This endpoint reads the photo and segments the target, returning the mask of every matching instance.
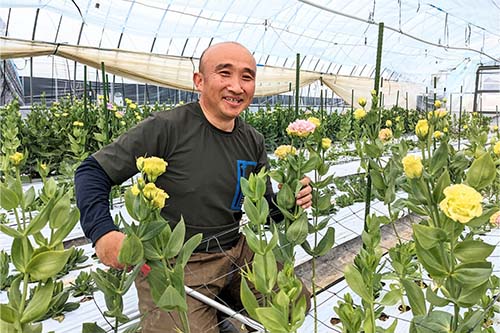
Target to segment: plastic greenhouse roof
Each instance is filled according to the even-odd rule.
[[[429,86],[433,75],[443,76],[448,88],[456,91],[459,86],[473,87],[474,75],[478,64],[500,63],[500,4],[498,0],[409,1],[380,0],[376,1],[302,0],[297,1],[283,0],[261,1],[171,0],[4,0],[0,4],[0,17],[4,25],[4,35],[16,38],[107,48],[113,48],[198,58],[207,46],[220,41],[235,40],[245,45],[253,52],[259,64],[295,68],[296,53],[301,53],[301,68],[317,72],[370,77],[374,72],[379,21],[385,24],[382,61],[384,78],[425,84]],[[51,58],[35,59],[34,76],[52,76],[54,69]],[[29,66],[23,61],[15,60],[21,74],[29,75]],[[60,68],[67,67],[66,61],[60,59]]]

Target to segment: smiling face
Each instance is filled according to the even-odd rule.
[[[251,103],[255,90],[256,63],[250,52],[241,44],[230,42],[213,45],[205,51],[200,60],[200,72],[194,73],[193,80],[197,89],[200,93],[200,104],[205,115],[210,123],[220,129],[226,131],[231,131],[234,126],[234,120]]]

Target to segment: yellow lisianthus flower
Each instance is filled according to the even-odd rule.
[[[468,129],[468,125],[467,124],[463,126],[463,129]]]
[[[117,110],[114,114],[116,118],[120,119],[123,118],[124,115],[123,112],[118,111]]]
[[[79,121],[74,121],[73,124],[73,126],[79,127],[83,127],[84,125],[84,123]]]
[[[133,110],[137,108],[137,105],[134,103],[130,103],[129,105],[130,109],[134,109]]]
[[[69,113],[65,112],[61,114],[63,115],[61,116],[65,117],[69,116]]]
[[[321,122],[318,118],[314,117],[310,117],[306,120],[312,123],[317,127],[319,127],[321,124]]]
[[[353,115],[356,120],[360,120],[364,118],[365,117],[367,113],[364,109],[360,108],[359,108],[354,111]]]
[[[401,118],[399,117],[401,116],[398,116],[394,119],[398,122],[399,122]]]
[[[384,143],[387,142],[392,139],[393,135],[393,133],[391,129],[387,128],[384,128],[379,131],[379,135],[378,136],[380,140]]]
[[[134,184],[130,189],[132,194],[135,196],[139,195],[140,191],[137,185],[138,184]]]
[[[439,131],[435,131],[433,134],[433,136],[434,138],[439,140],[443,135],[443,132]]]
[[[498,131],[499,127],[496,125],[493,126],[493,131]]]
[[[443,127],[443,132],[446,133],[448,133],[448,129],[446,126],[444,129]]]
[[[371,94],[372,96],[376,96],[377,94],[377,92],[374,88],[372,91],[371,89]]]
[[[24,158],[24,157],[23,153],[17,152],[10,156],[9,157],[10,161],[12,162],[14,166],[16,166],[20,165],[20,164]]]
[[[42,171],[46,171],[47,169],[47,164],[46,163],[42,163],[40,164],[40,168]]]
[[[162,159],[157,157],[150,157],[148,158],[144,158],[143,163],[142,172],[147,175],[149,181],[153,182],[156,181],[157,177],[164,173],[166,171],[166,167],[168,163]]]
[[[132,102],[132,100],[128,98],[125,98],[126,105],[127,104],[133,103]]]
[[[331,143],[332,143],[331,139],[327,138],[322,138],[321,145],[324,150],[326,150],[331,147]]]
[[[429,129],[429,125],[427,120],[423,119],[422,119],[417,122],[415,129],[415,131],[416,135],[422,140],[424,140],[427,136]]]
[[[120,125],[122,126],[126,126],[126,122],[124,121],[120,121]]]
[[[448,102],[447,101],[447,98],[443,98],[442,101],[444,103]]]
[[[165,206],[165,200],[169,198],[169,196],[164,190],[160,189],[158,189],[155,194],[154,198],[151,201],[153,207],[161,209]]]
[[[482,197],[475,189],[464,184],[457,184],[455,185],[451,185],[444,189],[445,199],[442,200],[439,205],[444,214],[454,221],[462,223],[467,223],[475,217],[481,216],[483,210],[481,205]]]
[[[441,106],[441,101],[437,100],[434,102],[434,106],[437,108],[440,108]]]
[[[493,152],[497,155],[500,156],[500,141],[497,141],[494,146],[493,148]]]
[[[402,160],[404,170],[405,174],[408,178],[413,179],[421,177],[423,171],[423,167],[420,156],[415,155],[406,155]]]
[[[155,196],[157,191],[159,190],[154,183],[150,182],[152,183],[148,183],[144,186],[143,191],[144,197],[149,200],[153,200]]]
[[[367,104],[366,98],[362,97],[361,97],[359,98],[358,99],[358,104],[362,107],[366,106],[366,102]]]
[[[275,151],[274,153],[277,158],[280,159],[284,159],[289,155],[295,155],[296,153],[296,148],[290,145],[280,145]]]
[[[385,125],[386,123],[386,127],[391,127],[392,125],[392,121],[388,119],[388,121],[387,119]]]

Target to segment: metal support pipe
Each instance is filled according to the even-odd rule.
[[[185,286],[186,294],[216,309],[241,322],[246,325],[255,329],[259,332],[264,332],[265,328],[259,323],[239,313],[224,305],[219,303],[212,299],[198,292],[187,286]]]
[[[295,102],[295,115],[297,119],[299,112],[299,103],[300,75],[300,55],[298,52],[296,55],[296,77]]]

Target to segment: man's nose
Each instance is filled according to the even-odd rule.
[[[228,90],[234,93],[239,94],[243,93],[244,91],[242,84],[242,81],[238,78],[234,77],[236,78],[231,78],[230,83],[228,87]]]

